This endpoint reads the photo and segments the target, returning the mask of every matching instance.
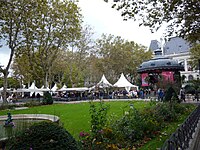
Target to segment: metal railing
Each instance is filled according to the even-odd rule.
[[[189,146],[190,140],[191,140],[199,121],[200,117],[200,105],[198,105],[198,106],[188,117],[180,127],[171,135],[169,139],[168,138],[160,149],[161,150],[184,150],[188,148],[189,148]]]

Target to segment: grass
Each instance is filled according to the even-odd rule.
[[[66,130],[68,131],[77,139],[81,131],[89,131],[90,127],[90,120],[89,107],[90,107],[89,103],[80,103],[76,104],[63,104],[45,105],[22,110],[10,110],[8,111],[12,113],[10,114],[48,114],[55,115],[60,117],[60,120]],[[133,101],[114,101],[112,102],[107,102],[105,103],[111,107],[108,111],[108,115],[115,114],[115,116],[121,116],[126,109],[127,109],[130,104],[132,102],[137,109],[142,109],[149,106],[149,102]],[[0,111],[0,115],[7,115],[8,110],[3,110],[5,111]]]
[[[47,105],[29,108],[30,109],[20,110],[9,110],[10,114],[49,114],[56,115],[60,117],[60,120],[66,130],[70,132],[72,136],[78,139],[79,133],[82,131],[89,131],[90,127],[90,118],[89,107],[90,107],[89,103],[80,103],[76,104],[59,104]],[[181,116],[177,122],[170,123],[162,130],[160,135],[147,142],[143,147],[139,148],[141,150],[149,150],[156,149],[162,146],[162,145],[165,141],[178,127],[178,125],[182,124],[189,114],[189,111],[188,114],[185,114]],[[122,116],[123,112],[129,107],[130,103],[133,103],[135,108],[139,109],[143,109],[146,107],[150,107],[150,103],[142,101],[114,101],[110,102],[106,102],[106,104],[110,106],[110,108],[108,112],[109,117],[111,114],[118,117]],[[6,115],[8,111],[8,110],[0,111],[0,115]]]
[[[143,146],[137,149],[140,150],[155,150],[161,147],[164,143],[171,135],[172,133],[176,131],[176,130],[179,126],[179,125],[183,123],[186,118],[188,117],[189,113],[187,114],[185,114],[181,116],[177,122],[168,123],[166,127],[165,128],[161,130],[161,134],[157,136],[154,138],[153,138],[149,141]]]

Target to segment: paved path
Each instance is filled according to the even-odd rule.
[[[200,150],[200,127],[198,130],[198,136],[196,138],[194,148],[191,150]]]

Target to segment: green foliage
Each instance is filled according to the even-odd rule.
[[[157,105],[155,109],[156,109],[156,114],[157,112],[156,116],[158,117],[162,117],[162,120],[166,122],[174,121],[177,120],[177,116],[178,117],[174,108],[174,106],[172,109],[170,103],[163,103],[165,104],[161,104]]]
[[[200,66],[199,67],[200,63],[200,44],[195,44],[190,50],[190,59],[191,59],[190,63],[193,69],[194,68],[197,70],[199,70]]]
[[[176,102],[179,102],[179,100],[178,96],[176,92],[173,88],[173,87],[170,86],[166,91],[165,93],[164,102],[167,102],[172,101],[172,96]]]
[[[118,146],[122,148],[124,147],[128,148],[129,147],[133,147],[134,143],[135,142],[141,139],[144,135],[144,131],[143,129],[145,125],[143,116],[142,116],[141,112],[140,112],[132,106],[130,106],[130,108],[127,112],[126,110],[124,114],[122,117],[111,124],[111,128],[113,131],[113,135],[115,135],[115,141],[116,145],[118,142]]]
[[[146,47],[139,45],[136,43],[132,41],[127,41],[118,36],[116,37],[112,35],[107,35],[103,34],[98,40],[97,38],[95,54],[97,57],[102,56],[100,57],[102,58],[95,62],[95,65],[97,69],[98,69],[100,73],[104,73],[111,82],[115,82],[115,81],[122,72],[129,75],[131,73],[130,77],[132,78],[130,79],[135,79],[137,76],[137,68],[143,61],[148,60],[152,57],[152,52],[150,51],[146,51]]]
[[[39,106],[43,104],[37,101],[33,101],[35,100],[28,102],[27,102],[22,106],[28,107],[30,107]]]
[[[43,104],[48,105],[49,104],[53,104],[53,99],[50,93],[48,92],[44,92],[43,100]]]
[[[167,28],[168,33],[170,36],[174,33],[175,33],[179,36],[185,37],[189,40],[194,43],[198,41],[199,41],[200,37],[199,19],[198,17],[200,13],[200,11],[199,7],[200,3],[198,0],[190,1],[182,1],[178,0],[174,1],[164,0],[160,1],[152,0],[153,1],[135,0],[131,1],[127,0],[116,0],[113,5],[112,7],[115,8],[120,11],[125,20],[130,19],[138,20],[140,23],[140,25],[142,25],[150,27],[151,31],[157,31],[162,25],[164,23],[168,25]],[[103,0],[108,2],[110,0]]]
[[[90,102],[90,108],[91,122],[90,120],[91,126],[91,135],[88,133],[81,132],[79,137],[82,144],[82,149],[86,149],[84,150],[91,149],[105,149],[106,147],[106,142],[104,137],[103,136],[104,129],[106,125],[107,121],[107,114],[109,106],[104,104],[105,103],[101,101],[99,104],[99,106],[96,105],[92,102]]]
[[[19,88],[20,87],[20,83],[19,82],[16,78],[12,77],[8,77],[7,81],[8,79],[8,85],[7,83],[8,88]],[[4,83],[3,78],[0,77],[0,87],[1,87],[5,86],[3,84],[3,81]]]
[[[95,134],[98,134],[100,130],[101,130],[105,127],[107,120],[107,113],[109,106],[105,105],[104,102],[100,102],[99,105],[100,106],[97,106],[93,103],[91,101],[90,106],[91,122],[91,131],[94,137],[97,135]]]
[[[38,123],[25,130],[24,132],[17,136],[11,145],[9,149],[12,150],[17,150],[15,149],[22,150],[31,150],[29,149],[39,150],[46,149],[51,150],[60,149],[77,150],[78,148],[77,144],[75,140],[68,131],[67,131],[58,125],[59,124],[48,122],[42,122]]]
[[[191,104],[184,105],[180,104],[174,106],[177,107],[181,107],[177,109],[182,110],[178,112],[180,113],[179,114],[178,121],[172,122],[168,122],[165,127],[161,129],[155,137],[148,141],[145,141],[144,145],[143,145],[137,149],[139,150],[152,150],[159,149],[167,139],[168,138],[169,138],[171,134],[173,134],[180,125],[181,124],[183,123],[190,113],[194,110],[196,106]],[[176,108],[175,109],[176,111]]]
[[[200,81],[198,78],[197,80],[193,80],[186,83],[184,84],[186,84],[184,88],[185,89],[185,93],[194,95],[198,93],[200,93]]]
[[[156,104],[152,104],[152,106],[139,111],[133,107],[133,104],[130,104],[130,108],[126,111],[125,111],[123,116],[117,119],[110,118],[109,124],[95,134],[95,138],[89,134],[82,132],[80,135],[82,144],[83,142],[83,149],[88,149],[92,148],[97,149],[104,149],[108,148],[115,149],[130,149],[135,148],[139,146],[144,142],[149,140],[154,137],[160,134],[161,129],[167,124],[178,120],[179,116],[189,111],[189,107],[185,107],[178,103],[174,104],[172,109],[170,103],[158,103]],[[99,120],[96,117],[95,120]]]
[[[23,76],[26,81],[30,81],[30,78],[36,80],[43,79],[44,82],[45,79],[50,80],[57,57],[61,50],[66,48],[72,42],[80,38],[80,34],[82,18],[79,8],[76,1],[44,0],[43,1],[37,0],[33,1],[23,0],[13,0],[9,2],[1,1],[0,10],[1,15],[0,22],[0,39],[6,40],[5,44],[11,49],[11,57],[10,62],[12,61],[12,57],[20,58],[21,62],[18,59],[13,67],[16,75]]]
[[[193,84],[189,84],[187,85],[186,85],[184,89],[185,89],[185,93],[190,94],[195,94],[195,86]]]
[[[80,137],[80,143],[84,145],[82,142],[85,142],[88,147],[85,147],[85,150],[92,149],[92,143],[97,147],[104,147],[100,149],[105,149],[105,147],[108,149],[121,149],[122,145],[117,144],[121,142],[123,145],[126,145],[126,141],[124,139],[124,144],[122,140],[118,141],[116,138],[120,136],[114,134],[115,129],[111,129],[111,123],[115,124],[117,120],[120,120],[125,114],[128,115],[128,114],[124,112],[128,112],[130,108],[130,103],[134,103],[134,108],[142,115],[143,121],[141,122],[141,126],[145,127],[145,131],[142,131],[149,137],[143,137],[142,141],[137,141],[135,145],[138,146],[137,142],[138,143],[146,143],[152,137],[157,137],[149,147],[143,149],[157,149],[151,147],[160,147],[167,137],[166,138],[165,132],[169,127],[171,132],[167,132],[168,136],[175,131],[178,126],[183,122],[187,116],[196,106],[188,104],[187,105],[183,104],[179,104],[175,103],[173,107],[175,111],[178,115],[177,120],[178,118],[179,122],[173,122],[169,120],[165,122],[163,120],[168,117],[162,117],[162,113],[156,112],[163,107],[167,107],[166,110],[169,110],[169,105],[168,103],[155,103],[155,100],[151,105],[151,110],[149,102],[137,101],[113,101],[111,102],[105,102],[105,104],[110,106],[108,111],[107,118],[108,123],[104,126],[103,130],[100,130],[98,139],[102,139],[103,142],[96,141],[94,138],[91,138],[90,128],[91,114],[89,113],[90,105],[89,103],[70,104],[66,105],[60,104],[49,105],[47,106],[33,107],[28,109],[20,110],[11,110],[10,112],[13,114],[31,114],[35,113],[44,114],[50,114],[59,116],[61,120],[64,124],[65,129],[67,129],[77,139],[80,132],[84,133],[84,137]],[[5,115],[8,111],[0,111],[0,115]],[[99,110],[98,106],[95,110]],[[162,105],[168,105],[168,106],[159,106]],[[161,131],[157,129],[162,128]],[[100,105],[93,103],[97,106]],[[171,125],[173,124],[173,130]],[[155,129],[157,131],[151,131]],[[119,130],[124,130],[120,128]],[[160,138],[162,140],[160,143]],[[161,110],[158,112],[162,112]],[[166,115],[168,114],[164,112]],[[165,128],[161,127],[165,126]]]
[[[0,105],[0,110],[2,110],[11,109],[11,110],[17,107],[23,107],[23,104],[14,104],[10,105],[8,104],[6,105]]]

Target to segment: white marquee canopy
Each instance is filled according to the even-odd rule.
[[[119,79],[113,86],[116,87],[122,87],[126,88],[127,91],[129,91],[131,87],[135,87],[138,91],[138,86],[131,84],[126,78],[122,72],[121,75]]]
[[[114,86],[110,83],[108,81],[105,77],[104,73],[99,83],[97,83],[97,86],[105,88],[103,87],[110,87]]]
[[[67,86],[64,84],[62,88],[57,91],[66,91],[67,90]]]
[[[52,87],[51,91],[54,92],[58,90],[57,84],[55,83],[56,84]]]

